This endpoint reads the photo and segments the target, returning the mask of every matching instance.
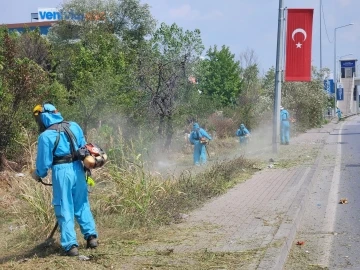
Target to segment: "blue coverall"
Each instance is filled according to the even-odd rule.
[[[240,137],[239,138],[239,140],[240,144],[245,143],[249,142],[248,141],[247,139],[248,139],[246,135],[250,135],[250,133],[247,128],[246,128],[244,124],[241,124],[239,129],[236,132],[236,136]]]
[[[38,136],[38,149],[36,161],[36,174],[42,178],[47,176],[49,169],[52,169],[53,203],[55,213],[61,232],[61,237],[60,241],[63,248],[66,252],[74,245],[78,246],[75,229],[74,215],[79,225],[85,240],[92,236],[98,237],[93,216],[90,209],[85,172],[81,161],[79,160],[68,163],[53,165],[53,154],[54,144],[58,135],[57,130],[46,130]],[[60,157],[65,156],[71,153],[70,147],[70,143],[64,132],[60,132],[60,137],[58,145],[55,152],[55,156]],[[70,128],[76,139],[75,146],[76,150],[86,144],[83,132],[79,125],[74,122],[70,122]],[[54,113],[41,113],[41,119],[46,128],[54,124],[62,122],[63,118],[59,112]],[[45,104],[44,108],[50,111],[56,111],[55,107],[50,104]]]
[[[282,109],[280,113],[280,117],[281,137],[281,144],[289,144],[290,134],[290,125],[289,120],[290,116],[287,110],[286,109]]]
[[[342,113],[340,109],[338,107],[336,111],[338,118],[338,120],[341,120],[342,114]]]
[[[200,138],[204,137],[209,140],[213,139],[211,137],[204,129],[200,128],[199,124],[195,123],[194,122],[192,131],[190,134],[189,140],[194,146],[193,159],[194,163],[196,166],[200,166],[200,164],[206,164],[207,160],[206,145],[200,142]]]

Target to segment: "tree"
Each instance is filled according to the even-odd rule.
[[[259,72],[257,58],[253,50],[248,49],[240,54],[241,76],[241,92],[239,96],[237,102],[238,108],[241,117],[237,118],[249,128],[254,128],[256,124],[258,124],[264,112],[263,110],[259,110],[260,98],[262,94],[261,84],[259,77]]]
[[[304,129],[316,127],[320,126],[323,122],[323,115],[325,110],[327,106],[327,94],[323,87],[323,80],[322,73],[318,72],[314,66],[312,69],[312,81],[308,82],[288,82],[283,84],[282,89],[282,101],[283,105],[287,107],[293,114],[297,121],[299,129]]]
[[[29,124],[32,108],[40,95],[46,98],[47,94],[45,89],[40,86],[47,84],[48,78],[47,74],[38,64],[26,57],[19,58],[20,52],[16,46],[18,37],[16,35],[10,36],[6,28],[1,30],[0,37],[0,57],[2,64],[2,68],[0,71],[0,121],[1,125],[0,134],[0,154],[3,155],[11,154],[15,156],[16,152],[13,147],[14,140],[20,133],[22,126]],[[4,159],[0,159],[0,167],[2,166],[1,161]]]
[[[51,32],[52,38],[62,42],[68,42],[75,39],[81,39],[90,32],[112,33],[127,44],[131,48],[135,47],[140,43],[148,36],[152,34],[156,26],[156,22],[151,15],[149,5],[140,3],[140,0],[71,0],[64,3],[62,7],[62,13],[67,14],[72,13],[84,18],[75,22],[68,19],[62,21],[54,26]]]
[[[272,100],[273,103],[274,97],[275,78],[275,68],[273,67],[271,67],[266,73],[264,77],[262,79],[262,88],[264,92],[264,96],[265,96]]]
[[[139,58],[139,82],[141,87],[146,94],[146,100],[150,106],[150,110],[158,119],[158,134],[162,136],[166,136],[165,149],[170,146],[173,134],[173,117],[189,84],[188,78],[192,73],[192,67],[201,54],[203,47],[200,35],[200,31],[197,29],[193,31],[184,31],[174,23],[170,26],[162,23],[159,29],[155,32],[153,38],[149,41],[150,50],[145,50]]]
[[[72,0],[63,5],[62,11],[64,14],[71,12],[78,14],[84,14],[84,20],[78,21],[65,20],[60,22],[52,28],[49,37],[54,49],[55,58],[58,64],[56,69],[59,81],[65,85],[70,95],[68,104],[72,107],[66,114],[76,119],[84,126],[84,131],[102,121],[102,122],[115,113],[119,113],[122,107],[132,103],[137,91],[136,86],[135,62],[138,48],[146,42],[144,37],[152,33],[155,23],[149,11],[148,5],[143,5],[137,0]]]
[[[202,73],[199,79],[200,89],[206,94],[216,99],[220,100],[223,105],[234,104],[241,91],[241,70],[239,61],[235,61],[235,55],[231,53],[229,47],[223,45],[221,50],[219,52],[216,45],[214,47],[209,49],[206,54],[207,58],[203,61],[202,65],[203,75]]]
[[[28,30],[21,34],[16,40],[16,46],[17,48],[16,53],[16,57],[21,58],[27,58],[32,60],[46,71],[52,72],[54,67],[52,61],[51,46],[49,42],[46,38],[42,37],[39,28],[32,31]]]
[[[94,35],[90,32],[85,41],[70,45],[65,53],[70,57],[65,59],[69,64],[66,70],[64,65],[59,65],[58,70],[58,79],[68,87],[69,98],[68,103],[71,107],[67,112],[67,116],[76,119],[83,127],[85,134],[89,128],[98,126],[99,121],[103,121],[108,117],[119,112],[119,108],[123,102],[122,96],[126,94],[122,87],[126,80],[127,72],[125,68],[125,64],[124,55],[121,53],[119,40],[111,34]],[[69,74],[70,78],[66,76],[61,76],[62,72]],[[62,54],[62,50],[57,56],[59,60]],[[70,82],[67,81],[71,78]]]

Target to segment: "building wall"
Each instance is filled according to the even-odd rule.
[[[353,78],[341,78],[340,81],[344,89],[344,100],[339,100],[337,101],[337,105],[342,112],[344,114],[348,114],[357,112],[356,111],[356,102],[353,97],[354,83]]]
[[[340,81],[339,83],[343,86],[344,92],[344,100],[338,100],[337,105],[341,111],[345,114],[349,114],[356,113],[357,109],[356,94],[354,97],[354,88],[355,86],[354,77],[356,74],[356,65],[357,59],[350,58],[352,59],[343,59],[339,61],[340,71],[339,77]],[[355,96],[355,101],[354,99]]]
[[[19,27],[15,28],[9,28],[9,30],[10,32],[15,31],[20,32],[20,33],[25,31],[27,29],[31,30],[35,30],[37,27]],[[47,35],[51,26],[42,26],[38,27],[39,28],[41,35]]]
[[[51,22],[35,22],[23,23],[9,24],[5,25],[9,30],[10,31],[15,31],[22,32],[26,30],[27,29],[34,30],[37,28],[39,28],[41,34],[43,35],[47,35],[50,29],[54,22],[53,21]]]

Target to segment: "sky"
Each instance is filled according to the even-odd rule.
[[[278,18],[279,0],[157,0],[140,0],[149,5],[152,14],[159,24],[163,22],[170,24],[174,23],[186,30],[200,29],[203,43],[207,51],[210,46],[217,45],[220,49],[222,45],[228,46],[237,60],[241,59],[239,55],[249,49],[254,51],[262,74],[276,64],[276,53]],[[283,0],[285,8],[314,8],[312,62],[314,66],[320,67],[320,50],[322,51],[322,66],[333,70],[334,64],[334,28],[351,23],[355,25],[336,29],[336,57],[344,59],[349,58],[358,59],[360,54],[358,50],[360,42],[360,20],[358,15],[360,10],[360,0],[322,0],[323,9],[322,24],[322,45],[320,49],[320,0]],[[30,12],[37,12],[37,8],[42,7],[54,8],[60,6],[63,0],[0,0],[0,24],[30,22]]]

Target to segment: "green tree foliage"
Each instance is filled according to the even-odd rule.
[[[170,146],[173,134],[173,117],[177,109],[187,95],[189,88],[190,90],[188,77],[192,74],[192,68],[200,56],[203,48],[199,30],[189,31],[185,31],[174,23],[170,26],[162,23],[159,29],[155,32],[153,37],[149,42],[150,50],[145,50],[139,59],[139,75],[140,85],[145,94],[145,100],[150,106],[148,107],[152,113],[158,118],[158,134],[165,137],[166,135],[165,148]]]
[[[150,12],[150,7],[146,4],[141,4],[139,0],[71,0],[65,2],[62,7],[63,14],[74,13],[72,14],[79,14],[85,18],[83,20],[74,22],[70,20],[64,20],[58,23],[52,28],[51,35],[53,40],[57,42],[68,43],[73,43],[73,41],[79,39],[84,40],[84,35],[94,31],[98,33],[111,33],[121,40],[126,51],[133,51],[140,46],[147,36],[152,34],[156,26],[156,22]]]
[[[66,13],[71,12],[84,15],[84,20],[79,22],[63,21],[54,27],[49,36],[56,52],[55,57],[58,64],[57,73],[59,81],[65,85],[69,92],[69,108],[66,115],[73,118],[83,125],[85,132],[90,128],[95,127],[101,122],[106,122],[112,115],[120,113],[122,109],[134,106],[134,101],[137,96],[135,66],[135,51],[144,41],[145,36],[151,33],[154,23],[147,5],[141,5],[139,1],[133,0],[114,1],[84,0],[76,0],[65,3],[62,10]]]
[[[323,79],[325,73],[329,73],[327,69],[320,72],[318,72],[314,66],[312,69],[312,82],[288,82],[282,83],[282,105],[290,111],[292,117],[296,118],[296,125],[297,129],[302,130],[319,126],[323,123],[323,115],[328,103],[329,98],[323,88]],[[266,104],[271,104],[273,110],[275,79],[275,69],[271,67],[268,71],[262,81],[262,86],[264,90],[264,94],[260,97],[264,100],[266,100]]]
[[[241,70],[239,61],[235,61],[235,55],[231,53],[229,47],[223,45],[220,51],[215,47],[209,49],[206,54],[207,58],[202,63],[203,67],[202,68],[203,73],[199,79],[200,89],[206,94],[211,96],[215,99],[220,100],[223,105],[234,104],[241,91],[241,78],[240,76]]]
[[[313,66],[312,78],[312,82],[292,82],[284,83],[282,87],[282,103],[286,108],[292,112],[295,118],[300,129],[304,129],[316,127],[320,126],[323,122],[323,117],[324,111],[327,105],[327,95],[323,87],[323,78],[321,73],[319,73]]]
[[[20,58],[22,48],[17,46],[18,37],[16,35],[10,36],[7,30],[2,29],[0,36],[0,57],[3,67],[0,71],[0,79],[1,83],[0,90],[0,121],[1,125],[0,134],[0,154],[9,154],[8,151],[13,152],[10,154],[17,154],[13,147],[14,140],[19,134],[23,125],[29,125],[31,114],[32,106],[36,101],[39,96],[47,97],[43,87],[47,84],[48,79],[47,74],[38,64],[26,57]]]
[[[262,87],[264,92],[264,96],[265,96],[270,99],[272,99],[271,100],[273,104],[274,99],[274,95],[275,79],[275,68],[273,67],[271,67],[266,73],[264,77],[262,79]]]
[[[118,40],[112,35],[105,35],[89,37],[86,42],[79,42],[69,46],[67,53],[71,58],[67,60],[72,63],[67,68],[65,72],[71,76],[71,85],[67,84],[67,76],[63,77],[59,74],[59,80],[69,87],[69,104],[72,109],[67,111],[67,116],[77,120],[84,127],[84,131],[98,125],[98,122],[103,120],[109,117],[110,112],[115,113],[114,109],[123,102],[121,98],[124,94],[121,89],[126,74],[123,54],[116,48],[119,48]],[[59,69],[64,70],[65,66],[59,64]]]
[[[248,49],[240,55],[241,75],[241,92],[237,100],[237,111],[239,114],[235,121],[238,125],[242,123],[246,125],[249,129],[256,127],[264,113],[263,108],[260,110],[260,98],[263,93],[259,76],[259,72],[257,60],[256,56],[254,51]]]
[[[274,68],[270,69],[262,79],[259,73],[259,67],[254,52],[249,50],[241,54],[238,62],[227,46],[223,45],[219,51],[215,45],[207,50],[205,59],[201,59],[200,55],[204,49],[201,38],[200,30],[187,31],[174,24],[170,25],[162,24],[156,30],[156,23],[147,4],[142,4],[140,0],[69,0],[62,5],[62,12],[83,15],[83,20],[74,21],[67,19],[55,23],[47,37],[43,38],[38,30],[10,35],[7,30],[0,31],[0,122],[2,126],[0,133],[0,154],[16,154],[14,141],[19,139],[21,125],[34,128],[31,113],[34,105],[49,100],[54,102],[65,118],[79,122],[86,132],[93,128],[102,127],[108,141],[113,140],[115,132],[121,134],[119,144],[144,139],[136,144],[136,152],[146,140],[149,144],[159,137],[163,146],[169,149],[174,133],[193,120],[205,124],[212,131],[227,126],[224,136],[233,136],[233,127],[241,122],[254,129],[264,117],[271,118],[274,95]],[[322,74],[314,70],[312,83],[283,83],[282,105],[288,108],[301,127],[307,128],[321,124],[326,95],[322,89]],[[219,123],[211,128],[211,118]],[[118,149],[126,149],[119,145]]]
[[[54,65],[53,61],[52,56],[51,46],[48,40],[42,37],[39,29],[35,29],[33,32],[28,29],[23,33],[16,39],[17,48],[16,53],[16,57],[21,58],[27,58],[33,61],[37,64],[44,70],[49,72],[53,72]]]

